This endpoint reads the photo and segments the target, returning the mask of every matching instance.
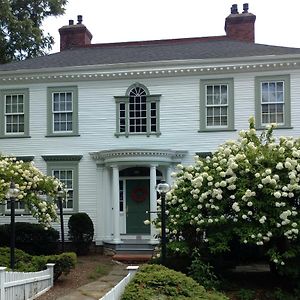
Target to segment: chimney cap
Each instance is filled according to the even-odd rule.
[[[78,15],[77,18],[77,24],[82,24],[83,19],[82,15]]]
[[[74,20],[69,20],[69,25],[74,25]]]
[[[237,4],[233,4],[231,7],[231,14],[238,14],[238,5]]]
[[[248,13],[249,8],[249,4],[248,3],[244,3],[243,6],[243,13]]]

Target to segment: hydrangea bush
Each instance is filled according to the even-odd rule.
[[[33,162],[27,163],[19,161],[12,157],[8,157],[0,156],[0,204],[4,205],[7,200],[7,196],[11,181],[15,182],[15,186],[19,191],[16,201],[24,202],[26,209],[37,219],[39,223],[43,224],[46,228],[50,227],[52,221],[57,221],[57,212],[56,214],[57,207],[54,202],[58,189],[62,184],[55,178],[44,175],[39,169],[34,166]]]
[[[194,165],[185,167],[178,164],[178,172],[173,174],[174,183],[170,192],[166,194],[167,204],[168,222],[167,227],[170,248],[182,253],[187,253],[193,247],[199,247],[203,245],[211,254],[229,251],[233,238],[237,238],[241,244],[251,244],[262,247],[272,263],[276,264],[277,268],[282,268],[288,260],[300,254],[299,232],[300,222],[299,208],[300,204],[300,140],[289,137],[280,137],[277,142],[273,135],[275,125],[271,125],[258,136],[255,129],[254,118],[250,118],[248,131],[240,131],[238,141],[229,141],[219,147],[210,157],[202,158],[196,156]]]

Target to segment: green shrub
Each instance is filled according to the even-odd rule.
[[[46,263],[55,263],[54,270],[54,280],[57,280],[61,274],[67,275],[71,269],[75,267],[77,260],[76,254],[71,252],[69,253],[63,253],[58,255],[42,256],[33,256],[28,254],[21,250],[17,249],[15,251],[15,270],[23,272],[34,272],[46,269]],[[4,266],[9,268],[10,264],[10,248],[6,247],[2,247],[4,248],[0,248],[0,266]]]
[[[251,300],[255,299],[255,291],[248,289],[241,289],[237,294],[239,300]]]
[[[71,216],[68,223],[69,231],[69,237],[73,244],[75,248],[76,253],[79,255],[83,255],[88,253],[90,245],[91,245],[93,239],[94,233],[94,228],[93,223],[89,216],[85,213],[76,213]]]
[[[54,282],[58,279],[61,274],[67,275],[72,270],[70,269],[75,268],[75,267],[77,260],[76,254],[72,252],[68,252],[70,253],[63,253],[58,255],[42,256],[37,256],[33,257],[33,264],[36,265],[38,270],[45,269],[46,263],[55,263],[54,270]]]
[[[211,290],[218,289],[220,286],[220,282],[217,277],[214,273],[213,267],[208,263],[205,262],[201,259],[199,251],[195,251],[193,255],[193,259],[191,265],[189,269],[189,274],[191,277],[205,288]]]
[[[56,253],[57,251],[59,236],[59,232],[52,228],[45,229],[42,225],[23,222],[16,222],[15,225],[15,230],[16,232],[15,237],[15,242],[16,248],[20,249],[24,251],[29,254],[36,255],[47,255]],[[0,226],[0,237],[1,235],[0,243],[0,247],[10,247],[10,224],[5,224]]]
[[[224,300],[229,298],[219,293],[213,292],[206,292],[204,288],[194,281],[194,280],[179,272],[172,270],[160,265],[143,265],[139,270],[133,279],[126,287],[124,293],[121,298],[121,300],[152,300],[157,299],[182,300],[187,299]]]

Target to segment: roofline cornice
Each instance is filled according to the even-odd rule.
[[[77,81],[114,79],[155,77],[209,74],[219,74],[264,71],[269,71],[295,69],[300,68],[300,54],[298,55],[277,55],[259,56],[243,58],[217,59],[200,59],[186,60],[164,61],[136,63],[125,63],[96,65],[71,67],[39,69],[32,70],[0,71],[0,84],[7,84],[43,82],[59,82],[63,81],[68,82]]]

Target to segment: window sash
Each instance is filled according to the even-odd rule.
[[[58,168],[52,170],[52,176],[53,176],[59,180],[65,185],[66,195],[66,196],[63,202],[63,208],[67,210],[73,210],[74,208],[74,172],[72,169],[64,168]]]
[[[4,104],[5,110],[4,114],[5,118],[5,134],[20,134],[20,133],[24,134],[25,132],[25,102],[24,104],[25,95],[23,94],[6,94]]]
[[[52,129],[54,133],[61,132],[59,133],[66,132],[72,132],[73,130],[73,92],[53,92],[52,95],[52,111],[53,119],[52,123],[53,129]]]
[[[228,84],[206,84],[205,87],[205,94],[206,116],[206,127],[209,128],[221,127],[226,128],[228,127]]]
[[[271,123],[275,123],[281,125],[285,125],[285,103],[284,99],[285,91],[284,81],[280,80],[281,81],[262,81],[260,85],[260,94],[261,116],[261,124],[266,125]]]

